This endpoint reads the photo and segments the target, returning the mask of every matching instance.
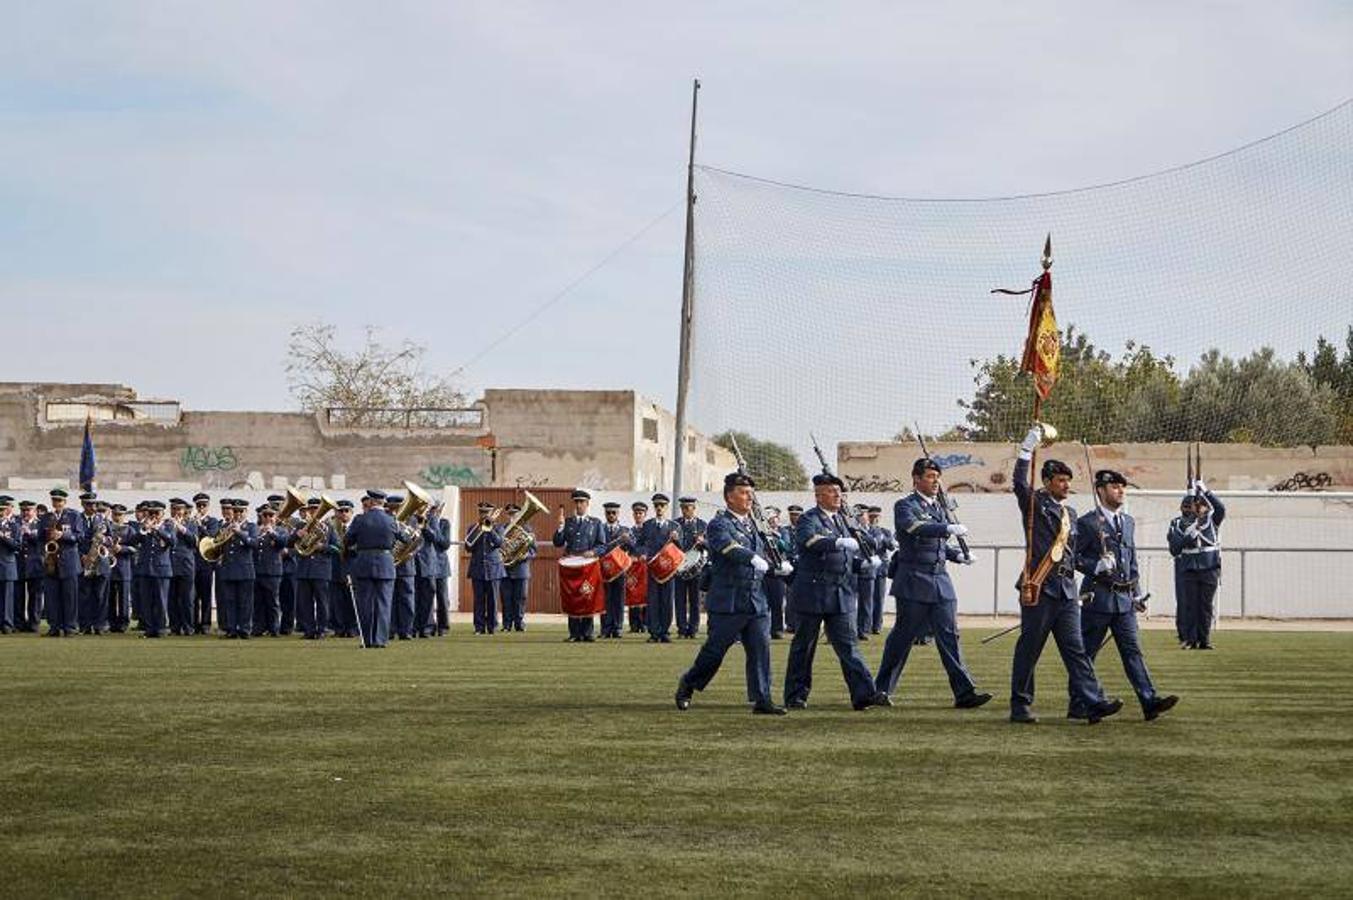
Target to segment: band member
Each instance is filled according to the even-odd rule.
[[[873,609],[871,619],[871,634],[879,634],[882,627],[892,555],[899,547],[893,531],[882,525],[880,521],[883,510],[878,506],[869,506],[868,511],[868,525],[876,547],[880,552],[882,563],[876,570],[873,595]]]
[[[150,554],[141,550],[142,536],[150,518],[150,500],[142,500],[137,503],[134,509],[134,520],[131,524],[130,535],[136,548],[136,552],[132,560],[132,577],[131,606],[132,616],[135,622],[134,630],[144,632],[146,628],[145,598],[154,592],[148,582],[149,576]]]
[[[636,501],[631,505],[632,524],[629,528],[632,547],[641,558],[634,561],[632,565],[643,565],[642,551],[639,547],[639,537],[646,519],[649,507],[645,501]],[[632,633],[644,633],[646,629],[647,604],[628,607],[628,630]],[[645,572],[645,582],[647,577]]]
[[[1171,522],[1167,540],[1180,572],[1177,582],[1177,607],[1184,612],[1181,649],[1212,650],[1210,635],[1215,612],[1214,603],[1221,571],[1221,555],[1219,547],[1219,528],[1226,515],[1226,508],[1219,498],[1200,480],[1194,482],[1194,488],[1181,503],[1181,515]]]
[[[673,577],[659,583],[650,572],[648,581],[647,608],[648,643],[670,643],[670,629],[673,621],[677,579]],[[655,517],[646,520],[638,535],[639,550],[650,561],[668,542],[678,541],[680,532],[679,526],[666,516],[669,500],[665,494],[657,493],[651,497]]]
[[[492,502],[483,501],[477,504],[478,520],[466,531],[465,550],[469,555],[468,572],[474,596],[473,625],[475,634],[493,634],[497,628],[497,610],[502,580],[505,576],[501,555],[503,531],[495,522],[499,514]]]
[[[524,619],[529,593],[529,586],[531,574],[531,562],[537,554],[533,531],[528,524],[524,523],[519,526],[532,538],[527,550],[527,554],[522,560],[506,569],[504,578],[500,583],[501,587],[504,631],[524,631]],[[521,510],[516,503],[509,503],[505,509],[505,514],[509,517],[513,516]]]
[[[855,641],[857,620],[854,565],[860,546],[851,535],[841,514],[843,482],[834,474],[821,473],[812,477],[817,505],[800,516],[795,533],[798,561],[790,602],[799,620],[790,649],[785,684],[785,705],[792,709],[806,708],[812,682],[812,662],[819,634],[824,627],[841,666],[854,709],[891,705],[886,694],[875,690],[874,681]]]
[[[772,640],[782,640],[785,629],[785,601],[793,569],[788,573],[772,571],[765,574],[763,584],[767,597],[770,619],[770,636]],[[767,522],[774,534],[773,540],[783,559],[788,563],[792,557],[793,534],[789,528],[781,525],[779,509],[772,507],[765,507]]]
[[[278,634],[286,636],[292,634],[297,628],[296,595],[296,578],[297,554],[289,547],[283,547],[280,552],[281,570],[277,593],[278,609]],[[276,519],[274,524],[285,531],[288,536],[295,533],[303,524],[303,520],[295,512],[286,520]],[[279,515],[287,497],[280,494],[272,494],[267,497],[267,502]],[[259,634],[259,616],[256,611],[254,633]]]
[[[1032,515],[1032,541],[1029,550],[1029,583],[1022,574],[1018,586],[1021,593],[1021,630],[1013,656],[1010,722],[1028,724],[1038,722],[1031,709],[1034,699],[1034,671],[1050,632],[1054,637],[1069,677],[1068,689],[1073,707],[1085,710],[1091,725],[1120,711],[1122,700],[1105,698],[1082,639],[1079,601],[1074,578],[1074,551],[1077,541],[1077,519],[1075,511],[1066,503],[1073,471],[1063,462],[1049,458],[1040,469],[1044,488],[1034,491],[1030,483],[1031,455],[1043,437],[1042,427],[1034,425],[1023,440],[1014,469],[1013,484],[1021,515],[1021,528],[1026,530]]]
[[[1139,699],[1146,720],[1150,722],[1179,702],[1175,695],[1161,696],[1156,692],[1142,654],[1138,638],[1136,611],[1146,609],[1141,594],[1133,517],[1123,510],[1127,480],[1120,472],[1104,469],[1094,473],[1096,508],[1080,517],[1077,524],[1076,567],[1084,576],[1081,585],[1083,642],[1092,664],[1108,632],[1112,634],[1128,679]],[[1085,710],[1076,706],[1073,699],[1068,718],[1084,718]]]
[[[298,629],[305,640],[320,640],[324,638],[329,621],[329,588],[333,570],[331,555],[337,551],[337,537],[328,521],[321,521],[312,526],[307,523],[290,534],[288,541],[288,550],[295,559],[294,586]],[[305,507],[310,517],[316,515],[322,506],[320,497],[311,497]],[[314,551],[307,555],[300,553],[301,548]]]
[[[171,550],[172,577],[169,588],[169,626],[171,634],[188,635],[194,634],[194,604],[193,593],[195,588],[198,533],[197,525],[188,519],[189,503],[179,498],[170,498],[170,524],[175,532],[175,542]]]
[[[280,594],[284,568],[283,555],[291,538],[291,531],[285,527],[277,524],[277,511],[269,502],[256,507],[257,521],[257,542],[254,556],[255,578],[255,616],[250,633],[256,636],[266,635],[276,637],[282,633],[283,621]]]
[[[873,560],[857,555],[855,562],[856,593],[857,599],[856,624],[858,641],[867,643],[871,631],[878,632],[873,623],[874,587],[877,574],[884,566],[874,564]],[[868,507],[864,504],[856,504],[853,509],[856,520],[862,524],[866,521]]]
[[[888,636],[876,679],[878,689],[893,696],[917,634],[926,625],[935,636],[937,649],[947,675],[956,708],[978,708],[992,699],[991,693],[978,692],[962,658],[957,623],[957,595],[945,565],[949,562],[968,564],[972,562],[948,541],[967,534],[966,526],[949,522],[948,513],[939,503],[941,467],[929,458],[917,459],[912,468],[913,492],[894,504],[894,521],[899,543],[893,586],[897,607],[894,625]]]
[[[802,507],[797,504],[791,504],[786,507],[785,511],[788,517],[788,523],[784,530],[785,534],[784,544],[789,549],[785,559],[790,563],[792,568],[796,568],[798,563],[798,546],[795,536],[798,523],[803,513]],[[784,616],[784,632],[790,634],[795,633],[797,625],[797,616],[793,610],[793,605],[789,600],[796,574],[792,571],[786,577],[786,598]]]
[[[393,550],[400,537],[401,526],[382,506],[387,496],[379,490],[368,490],[361,500],[363,512],[354,518],[347,529],[345,543],[348,553],[349,567],[358,613],[358,627],[364,646],[383,648],[388,644],[395,573]]]
[[[679,678],[674,701],[680,711],[688,708],[694,691],[703,691],[717,672],[727,652],[734,642],[741,641],[746,657],[746,688],[755,714],[784,715],[786,710],[772,702],[770,692],[770,633],[769,610],[762,580],[769,570],[768,549],[751,516],[755,485],[751,478],[738,472],[725,477],[724,492],[726,507],[709,523],[704,535],[711,552],[711,579],[706,601],[709,615],[708,636],[690,669]]]
[[[443,514],[440,505],[437,510],[437,516],[431,520],[435,536],[434,543],[436,550],[436,567],[434,579],[435,597],[435,632],[437,636],[445,636],[449,631],[449,579],[451,572],[449,557],[449,549],[452,545],[451,523]]]
[[[111,565],[107,550],[107,516],[97,511],[98,500],[96,492],[88,491],[79,495],[84,536],[80,542],[81,571],[77,617],[81,634],[104,634],[108,631],[107,608],[108,581]]]
[[[254,584],[255,576],[254,551],[259,541],[258,527],[246,520],[248,503],[241,499],[231,499],[227,508],[223,499],[223,509],[228,509],[228,513],[217,539],[230,535],[222,547],[216,575],[216,595],[220,612],[225,611],[225,639],[249,639],[253,626]]]
[[[216,609],[217,629],[225,636],[234,635],[234,608],[232,604],[223,602],[221,584],[222,579],[219,574],[221,562],[220,557],[213,565],[213,598]],[[211,536],[216,539],[234,520],[234,498],[222,497],[219,502],[220,510],[220,519]],[[251,606],[252,604],[252,573],[249,588]]]
[[[331,579],[329,591],[331,616],[336,636],[345,638],[358,637],[357,614],[349,572],[349,553],[345,544],[347,531],[351,523],[354,504],[350,499],[337,500],[333,526],[337,548],[331,557]]]
[[[590,557],[596,557],[604,548],[603,526],[600,520],[587,514],[591,496],[586,490],[576,489],[571,494],[575,514],[566,518],[561,510],[556,530],[552,540],[555,546],[564,548],[566,554]],[[595,617],[589,615],[584,617],[570,616],[568,642],[594,642]]]
[[[620,639],[625,616],[625,604],[626,578],[622,575],[605,584],[605,611],[602,617],[600,635],[602,639]],[[605,518],[603,525],[603,538],[607,547],[628,545],[633,542],[628,529],[619,523],[619,512],[621,505],[615,501],[602,504]]]
[[[675,606],[678,635],[692,640],[697,636],[700,624],[701,580],[699,571],[690,576],[675,579]],[[709,523],[696,516],[697,503],[696,498],[687,496],[678,499],[681,516],[675,521],[679,529],[678,542],[683,552],[705,546],[705,533]]]
[[[20,571],[20,580],[16,585],[15,608],[15,620],[16,630],[36,634],[44,613],[43,592],[44,581],[43,544],[38,533],[38,506],[34,501],[25,500],[18,503],[22,547],[19,559]]]
[[[86,535],[80,515],[66,507],[68,492],[57,487],[50,492],[51,511],[39,517],[37,528],[42,550],[45,576],[43,589],[48,625],[48,636],[74,636],[78,629],[78,600],[81,569],[79,545]]]
[[[415,570],[415,594],[414,633],[419,638],[430,638],[436,631],[433,615],[433,607],[436,590],[435,586],[438,564],[438,531],[435,523],[439,520],[440,506],[435,504],[426,511],[426,515],[416,517],[415,524],[419,529],[422,540],[414,556]]]
[[[125,633],[129,627],[131,619],[131,603],[133,576],[133,562],[137,552],[137,542],[131,539],[133,531],[126,519],[127,508],[121,504],[112,504],[111,511],[110,536],[112,543],[110,548],[113,558],[110,572],[108,613],[110,630],[115,633]]]
[[[213,584],[216,566],[203,558],[199,552],[195,555],[194,566],[194,609],[192,621],[195,634],[208,634],[211,629],[213,594]],[[219,528],[220,519],[210,514],[210,498],[208,494],[199,492],[192,497],[195,509],[194,517],[199,539],[214,535]]]
[[[13,515],[13,497],[0,495],[0,634],[12,634],[15,630],[14,607],[14,589],[20,578],[19,557],[22,546],[22,527],[18,517]]]
[[[166,634],[170,583],[173,575],[172,551],[178,538],[173,524],[165,516],[166,505],[160,500],[147,501],[145,521],[138,535],[139,541],[138,553],[146,557],[142,603],[144,638],[158,638]]]
[[[395,562],[395,579],[393,585],[390,632],[399,640],[412,640],[415,606],[415,590],[416,564],[412,556],[400,562]],[[386,497],[385,509],[392,517],[396,516],[405,499],[402,495],[392,494]],[[412,525],[401,528],[400,550],[406,543],[418,530]]]

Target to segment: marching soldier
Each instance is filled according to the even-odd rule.
[[[79,515],[66,507],[68,492],[60,487],[50,491],[51,510],[38,518],[37,531],[45,574],[43,591],[48,624],[48,637],[74,636],[78,629],[78,602],[81,567],[79,547],[85,536],[83,521]]]
[[[16,585],[15,612],[15,623],[17,631],[37,633],[44,612],[43,593],[44,572],[42,546],[37,530],[38,514],[35,501],[25,500],[18,503],[22,546],[19,559],[20,579]]]
[[[1094,473],[1096,508],[1080,517],[1077,524],[1076,567],[1084,576],[1081,584],[1082,612],[1082,637],[1090,662],[1094,662],[1108,632],[1112,634],[1128,679],[1139,699],[1146,720],[1150,722],[1179,702],[1175,695],[1161,696],[1156,691],[1141,653],[1135,612],[1146,607],[1141,595],[1135,540],[1135,520],[1122,509],[1128,480],[1120,473],[1105,468]],[[1085,718],[1085,709],[1076,706],[1073,698],[1068,718]]]
[[[602,551],[605,544],[602,521],[586,514],[592,497],[586,490],[576,489],[570,494],[574,505],[574,515],[566,518],[561,511],[556,531],[552,541],[555,546],[563,548],[567,554],[594,557]],[[568,642],[594,642],[595,617],[590,616],[568,616],[569,631]]]
[[[211,630],[213,595],[213,584],[216,565],[205,560],[198,551],[194,559],[194,609],[192,623],[196,634],[207,634]],[[210,514],[210,498],[208,494],[200,492],[192,497],[199,540],[203,537],[214,536],[220,526],[220,519]]]
[[[412,556],[400,562],[395,562],[395,578],[393,586],[391,613],[391,633],[399,640],[412,640],[415,608],[415,588],[416,564]],[[386,511],[392,518],[396,516],[405,499],[402,495],[392,494],[387,496],[385,504]],[[406,539],[413,529],[412,525],[401,529],[400,550],[406,545]]]
[[[957,625],[957,596],[946,568],[946,562],[971,563],[948,539],[968,533],[964,525],[949,523],[947,514],[938,501],[941,467],[930,458],[920,458],[912,466],[913,492],[895,503],[894,516],[899,545],[893,587],[897,608],[894,626],[888,636],[876,680],[877,689],[893,696],[917,634],[927,624],[936,637],[936,645],[958,709],[981,707],[993,697],[990,693],[978,692],[962,658]]]
[[[1214,602],[1219,583],[1221,564],[1218,530],[1226,515],[1226,508],[1219,498],[1209,490],[1201,480],[1196,480],[1192,491],[1181,501],[1181,515],[1171,522],[1167,540],[1179,573],[1177,581],[1177,606],[1184,611],[1181,649],[1211,650],[1210,635],[1215,611]]]
[[[13,497],[0,495],[0,634],[12,634],[15,630],[14,607],[14,589],[20,578],[19,557],[22,546],[22,527],[18,518],[13,515]]]
[[[873,678],[861,655],[855,638],[857,621],[854,564],[860,546],[850,533],[841,514],[841,496],[844,484],[836,475],[823,472],[812,477],[817,506],[801,514],[795,531],[798,559],[790,602],[799,620],[790,649],[785,684],[785,705],[791,709],[806,708],[812,683],[812,663],[818,636],[824,628],[839,660],[854,710],[891,705],[887,695],[875,689]]]
[[[349,556],[345,543],[346,533],[351,523],[354,504],[350,499],[337,500],[334,516],[334,528],[337,546],[331,557],[331,580],[329,589],[331,616],[334,622],[336,636],[346,638],[358,636],[357,615],[349,571]]]
[[[769,609],[761,581],[771,567],[767,559],[768,549],[750,515],[754,494],[754,480],[740,473],[732,473],[725,478],[724,495],[727,508],[719,512],[708,526],[705,536],[711,551],[712,572],[707,600],[709,623],[708,635],[691,668],[679,678],[675,696],[678,710],[688,709],[694,691],[703,691],[717,672],[727,652],[734,642],[741,641],[747,658],[746,673],[747,693],[753,704],[753,714],[784,715],[786,710],[771,701],[770,686]]]
[[[125,520],[127,509],[123,504],[113,504],[111,508],[112,521],[110,525],[113,558],[110,572],[109,595],[109,618],[110,630],[115,633],[125,633],[130,625],[134,559],[137,553],[137,543],[132,539],[134,532]]]
[[[436,564],[434,585],[435,593],[435,632],[437,636],[445,636],[449,631],[449,579],[451,572],[449,560],[449,549],[452,545],[451,522],[442,514],[443,510],[439,506],[438,514],[432,521],[435,538],[433,542],[436,548]]]
[[[284,626],[280,597],[281,585],[285,568],[284,553],[289,544],[291,533],[286,527],[277,524],[277,510],[268,502],[257,507],[257,543],[255,553],[255,614],[257,618],[252,624],[251,633],[256,636],[266,634],[273,637],[279,636]]]
[[[639,558],[633,560],[632,565],[644,565],[643,552],[639,543],[642,530],[649,508],[647,503],[643,501],[637,501],[631,504],[632,524],[629,528],[631,544]],[[627,611],[629,626],[630,633],[644,633],[647,628],[646,622],[647,608],[646,602],[644,605],[628,606]],[[646,566],[642,576],[647,581]]]
[[[294,587],[298,629],[305,640],[323,640],[329,621],[329,588],[333,570],[331,555],[337,551],[336,536],[329,522],[322,521],[315,526],[321,535],[316,545],[318,549],[307,557],[298,551],[299,542],[307,532],[299,528],[289,536],[287,547],[295,560]],[[306,504],[306,510],[313,516],[322,506],[320,497],[311,497]]]
[[[348,551],[349,567],[358,614],[358,627],[365,647],[383,648],[388,645],[395,574],[393,550],[400,536],[400,525],[382,506],[387,496],[379,490],[368,490],[361,500],[363,512],[353,519],[346,532],[345,545]]]
[[[146,597],[152,592],[147,583],[149,576],[150,554],[142,549],[142,537],[150,516],[151,500],[142,500],[137,503],[134,509],[134,521],[131,525],[130,537],[137,550],[132,560],[132,577],[131,608],[136,630],[142,632],[146,631]]]
[[[647,590],[647,622],[649,634],[648,643],[671,643],[669,634],[673,619],[677,578],[673,577],[659,583],[650,572]],[[680,531],[678,525],[665,516],[670,500],[665,494],[657,493],[651,497],[655,517],[644,522],[638,538],[641,551],[646,558],[651,560],[667,543],[678,540]]]
[[[1053,634],[1069,676],[1068,689],[1073,707],[1085,710],[1090,725],[1117,713],[1122,707],[1121,699],[1106,699],[1084,646],[1080,618],[1080,606],[1074,578],[1074,551],[1077,541],[1077,518],[1074,510],[1066,503],[1073,471],[1063,462],[1049,458],[1040,469],[1044,488],[1034,491],[1030,483],[1031,458],[1043,435],[1041,425],[1033,426],[1021,444],[1013,475],[1013,485],[1021,515],[1021,526],[1026,529],[1032,517],[1029,578],[1020,575],[1021,631],[1015,648],[1012,675],[1010,722],[1030,725],[1038,720],[1030,710],[1034,700],[1034,671],[1049,634]]]
[[[188,520],[189,504],[180,498],[170,498],[170,524],[175,534],[175,541],[171,549],[172,575],[169,588],[169,624],[171,633],[186,636],[194,633],[194,601],[193,594],[195,586],[198,531],[196,524]]]
[[[882,562],[875,574],[873,598],[873,610],[871,618],[871,634],[879,634],[883,623],[885,600],[891,568],[892,555],[899,547],[893,532],[879,523],[883,509],[878,506],[870,506],[868,510],[869,529],[875,545],[879,549]]]
[[[770,618],[770,639],[775,640],[782,640],[785,629],[785,603],[788,586],[792,575],[792,568],[789,574],[771,570],[764,575],[763,584],[767,598]],[[780,524],[780,511],[774,507],[765,507],[767,522],[774,535],[773,539],[782,559],[788,562],[792,559],[793,532]]]
[[[280,549],[281,571],[278,583],[277,597],[278,609],[278,634],[288,636],[296,630],[297,623],[296,600],[296,571],[297,555],[289,547],[285,546]],[[280,528],[289,536],[294,533],[303,525],[303,520],[295,513],[286,520],[274,519],[274,526]],[[279,515],[287,497],[280,494],[272,494],[267,496],[267,503]],[[255,620],[255,635],[259,629],[260,614],[256,611]]]
[[[798,523],[803,513],[802,507],[797,504],[789,504],[785,510],[788,517],[788,524],[785,530],[785,539],[784,544],[788,549],[785,559],[791,564],[791,571],[786,577],[786,598],[784,614],[784,632],[790,634],[795,633],[797,625],[797,616],[794,612],[793,605],[789,600],[795,578],[794,570],[798,566],[798,547],[795,535]]]
[[[146,503],[147,518],[140,534],[139,553],[145,555],[147,559],[144,571],[143,613],[145,625],[144,638],[158,638],[166,634],[170,584],[173,575],[172,551],[177,541],[177,533],[173,524],[164,517],[166,506],[162,501],[154,500]]]
[[[241,499],[231,499],[228,508],[224,499],[221,505],[229,510],[228,517],[222,527],[222,532],[229,530],[233,535],[223,546],[216,576],[216,594],[219,612],[225,611],[226,633],[224,637],[230,639],[248,639],[252,633],[255,573],[254,552],[259,540],[257,525],[246,520],[248,503]]]
[[[98,512],[98,495],[90,490],[79,495],[84,536],[80,542],[81,570],[78,607],[79,628],[82,634],[104,634],[108,632],[107,609],[108,578],[111,568],[109,558],[100,554],[100,550],[106,549],[107,516]]]
[[[425,511],[426,515],[416,516],[416,525],[420,531],[421,541],[414,555],[415,571],[415,590],[414,633],[417,638],[430,638],[435,631],[433,619],[433,607],[437,566],[437,531],[434,524],[439,508],[435,505]]]
[[[856,595],[858,599],[856,616],[857,640],[861,642],[867,642],[871,631],[877,633],[878,629],[873,626],[874,590],[877,571],[883,569],[882,565],[875,566],[872,560],[858,555],[855,560],[856,572]],[[854,511],[856,520],[862,524],[866,522],[868,506],[864,504],[855,504]]]
[[[602,639],[620,639],[625,613],[626,578],[623,574],[605,583],[605,611],[602,617],[600,635]],[[619,523],[619,512],[621,505],[616,502],[608,502],[603,504],[605,520],[603,524],[603,538],[606,546],[622,546],[631,542],[629,529]]]
[[[690,577],[676,579],[675,607],[678,636],[692,640],[698,635],[700,623],[701,583],[700,573],[696,572]],[[680,517],[676,521],[679,529],[678,544],[683,552],[705,546],[705,533],[709,523],[696,515],[697,502],[694,497],[687,496],[679,498]]]
[[[493,523],[496,518],[494,505],[490,502],[482,501],[477,505],[478,521],[468,529],[465,542],[466,551],[470,553],[469,574],[474,594],[473,622],[475,634],[493,634],[497,627],[497,609],[502,581],[506,574],[502,563],[501,548],[503,541],[503,529]]]
[[[528,523],[519,525],[531,538],[526,557],[505,570],[505,576],[501,583],[502,591],[503,631],[524,631],[524,619],[529,593],[529,586],[531,574],[531,562],[537,555],[536,545],[533,532]],[[520,511],[520,505],[510,502],[505,508],[505,514],[510,518]]]

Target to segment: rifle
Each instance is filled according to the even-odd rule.
[[[943,512],[946,524],[957,524],[958,520],[953,514],[941,481],[938,482],[936,498]],[[932,459],[924,439],[920,432],[919,423],[915,423],[916,427],[915,435],[923,455],[927,461]],[[965,562],[972,562],[971,553],[964,537],[960,535],[957,540]]]
[[[859,544],[861,554],[867,557],[881,557],[871,535],[867,531],[844,501],[844,490],[841,508],[841,515],[851,536]],[[815,452],[821,464],[823,473],[834,478],[837,477],[830,467],[814,435],[810,431],[810,438],[813,444]]]
[[[752,488],[751,520],[760,535],[765,546],[765,556],[772,569],[778,571],[784,569],[786,561],[779,548],[776,533],[770,528],[758,499],[755,488]],[[741,452],[734,434],[730,430],[729,435],[739,474],[750,477],[747,468],[745,458]]]

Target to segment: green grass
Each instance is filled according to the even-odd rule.
[[[1157,684],[1184,697],[1176,711],[1148,725],[1133,701],[1120,716],[1093,727],[1065,721],[1065,676],[1050,642],[1040,669],[1039,726],[1013,727],[1004,721],[1013,635],[983,648],[970,628],[964,646],[978,682],[998,697],[982,711],[954,711],[934,649],[919,649],[903,678],[899,708],[852,713],[831,650],[820,647],[811,709],[778,719],[750,716],[744,703],[741,648],[734,648],[715,683],[683,714],[670,701],[676,677],[692,660],[698,644],[646,645],[640,639],[566,646],[561,627],[476,639],[461,625],[454,637],[362,652],[346,641],[87,638],[48,641],[26,636],[0,639],[0,824],[0,894],[9,896],[362,895],[454,894],[609,895],[827,894],[1012,895],[1349,895],[1353,873],[1353,633],[1220,632],[1214,653],[1180,652],[1162,631],[1143,635]],[[1112,692],[1132,700],[1111,646],[1099,666]],[[772,670],[779,694],[788,642],[778,642]],[[883,650],[878,638],[864,646],[872,668]]]

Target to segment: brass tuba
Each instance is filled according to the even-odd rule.
[[[301,528],[294,546],[297,554],[303,557],[310,557],[327,548],[327,528],[322,520],[337,507],[336,503],[327,495],[321,494],[319,507],[312,513]]]
[[[276,522],[280,524],[284,522],[299,510],[305,506],[306,500],[295,488],[288,486],[285,490],[285,501],[276,514]]]
[[[395,519],[403,526],[399,543],[393,555],[394,563],[398,565],[404,563],[416,553],[423,543],[420,531],[407,524],[407,520],[424,512],[432,503],[431,497],[421,487],[407,480],[402,483],[407,495],[395,512]]]
[[[522,527],[526,522],[539,513],[547,511],[547,507],[528,491],[524,491],[524,500],[522,509],[510,520],[505,529],[501,552],[503,565],[509,567],[517,564],[526,559],[530,549],[535,543],[535,537]]]

